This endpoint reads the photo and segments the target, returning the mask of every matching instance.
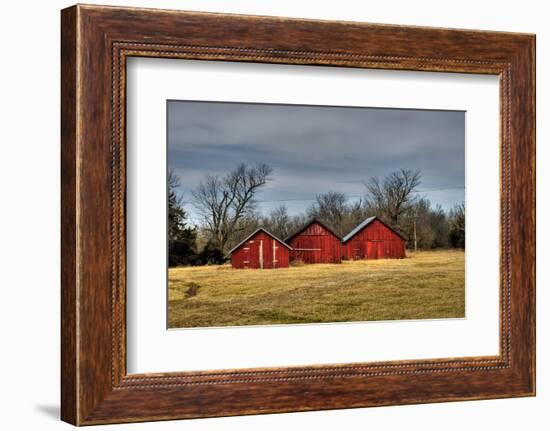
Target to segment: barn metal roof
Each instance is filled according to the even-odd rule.
[[[260,231],[262,231],[274,239],[279,242],[290,250],[292,250],[292,248],[282,240],[262,227],[260,227],[231,249],[228,253],[230,254],[232,253],[247,241],[255,235]]]
[[[370,224],[370,223],[376,219],[376,216],[373,216],[366,219],[354,228],[352,231],[342,238],[342,242],[344,243],[346,242],[354,236],[365,227]]]
[[[377,220],[385,226],[394,232],[405,241],[408,239],[402,235],[400,232],[385,223],[380,219],[375,216],[373,216],[366,219],[358,225],[349,233],[342,239],[342,243],[346,242],[375,220]]]
[[[340,236],[335,233],[332,229],[318,219],[316,218],[312,218],[305,224],[293,233],[285,238],[285,241],[289,241],[302,232],[308,228],[311,224],[316,223],[320,225],[334,236],[340,240]]]

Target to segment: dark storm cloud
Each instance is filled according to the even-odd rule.
[[[302,211],[316,194],[331,190],[344,192],[352,196],[364,194],[363,182],[372,176],[382,176],[393,170],[401,168],[420,169],[422,173],[421,191],[435,204],[440,204],[447,209],[464,200],[465,162],[465,119],[464,112],[365,108],[201,102],[168,101],[168,164],[181,177],[183,194],[188,200],[191,191],[207,173],[223,175],[242,162],[249,164],[268,163],[274,170],[273,179],[258,198],[263,201],[261,208],[266,211],[284,202],[292,212]]]

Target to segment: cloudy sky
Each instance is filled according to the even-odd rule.
[[[259,104],[185,101],[169,101],[167,105],[168,129],[168,165],[180,178],[184,201],[191,202],[191,192],[206,174],[224,175],[242,162],[249,164],[268,163],[273,169],[272,179],[258,195],[260,211],[267,212],[284,203],[291,214],[302,212],[309,206],[316,194],[331,191],[345,192],[351,199],[359,199],[365,192],[364,181],[373,176],[382,177],[393,170],[404,168],[421,170],[422,176],[418,194],[447,209],[464,201],[465,167],[465,116],[463,111],[444,111]],[[191,204],[185,204],[192,220],[197,220]]]

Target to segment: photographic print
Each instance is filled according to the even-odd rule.
[[[167,105],[167,144],[168,328],[180,328],[457,318],[465,318],[465,111],[459,111],[168,100]]]

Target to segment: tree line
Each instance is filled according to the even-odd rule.
[[[372,176],[364,184],[364,196],[360,199],[350,199],[345,193],[330,191],[317,195],[309,207],[302,214],[290,215],[285,205],[280,205],[264,215],[258,209],[257,194],[272,178],[273,169],[265,163],[252,166],[241,164],[225,175],[207,175],[191,193],[191,204],[199,218],[199,224],[195,226],[189,223],[183,200],[176,192],[181,182],[171,170],[168,176],[168,218],[169,266],[186,265],[200,265],[225,262],[228,251],[260,226],[265,228],[279,238],[284,239],[312,218],[317,218],[333,229],[341,238],[368,217],[376,216],[403,234],[407,239],[407,248],[412,249],[465,248],[465,207],[463,202],[446,212],[440,205],[434,205],[427,199],[418,195],[421,182],[421,172],[408,169],[398,169],[381,178]]]

